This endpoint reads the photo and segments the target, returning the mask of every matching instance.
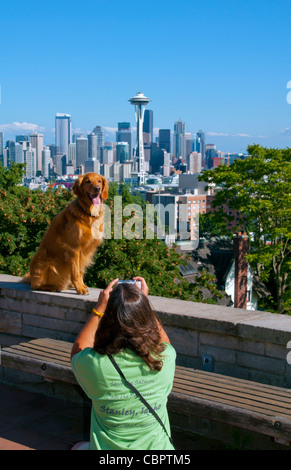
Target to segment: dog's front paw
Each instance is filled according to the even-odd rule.
[[[85,286],[79,287],[81,288],[76,289],[78,294],[81,295],[89,295],[89,291],[88,287],[84,285]]]

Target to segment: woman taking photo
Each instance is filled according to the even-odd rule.
[[[72,348],[71,361],[73,371],[78,382],[92,402],[90,441],[90,450],[174,450],[170,437],[170,428],[167,410],[167,399],[172,387],[174,377],[176,353],[150,305],[148,298],[148,286],[143,278],[135,276],[134,280],[141,282],[141,289],[135,284],[118,284],[118,278],[111,282],[104,291],[101,291],[96,306],[84,327],[79,334]],[[129,381],[143,397],[140,397],[129,385]],[[118,367],[125,377],[121,377]],[[147,405],[151,406],[151,412]]]

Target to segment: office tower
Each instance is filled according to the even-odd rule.
[[[28,142],[29,140],[29,136],[27,135],[16,135],[15,140],[18,143],[24,142]]]
[[[137,134],[135,150],[134,154],[136,166],[135,171],[135,177],[136,175],[138,185],[143,185],[145,182],[145,160],[144,155],[143,132],[143,124],[145,107],[150,101],[150,99],[146,97],[142,93],[138,92],[134,97],[129,100],[131,104],[135,106],[135,114],[137,126]]]
[[[35,177],[36,175],[36,151],[33,147],[32,149],[30,142],[28,144],[24,150],[23,149],[24,155],[24,163],[26,163],[26,178],[30,179]]]
[[[201,153],[194,151],[189,156],[189,161],[188,168],[189,172],[194,174],[199,172],[200,174],[202,165],[201,164]]]
[[[68,157],[68,146],[71,142],[71,116],[67,114],[57,113],[55,120],[55,137],[56,141],[55,142],[58,148],[56,152],[64,154]]]
[[[153,111],[151,110],[145,110],[144,116],[143,129],[143,134],[144,144],[151,144],[151,143],[153,140]]]
[[[44,178],[48,178],[50,173],[51,161],[51,153],[49,147],[44,147],[42,151],[42,174]]]
[[[7,165],[9,166],[14,163],[15,163],[15,141],[11,140],[9,140],[6,142],[7,154]]]
[[[159,148],[162,149],[166,150],[166,152],[171,153],[171,133],[170,129],[159,129]]]
[[[36,133],[38,132],[30,134],[29,139],[32,149],[33,147],[36,151],[36,172],[38,172],[42,173],[42,160],[43,140],[43,134]]]
[[[216,157],[217,157],[216,145],[214,144],[206,144],[205,147],[205,165],[206,169],[211,169],[213,165],[212,164],[212,159]]]
[[[191,137],[191,133],[185,133],[185,156],[187,159],[192,152],[193,143]]]
[[[173,149],[173,155],[176,160],[177,158],[181,157],[185,158],[186,153],[185,128],[185,123],[179,118],[177,122],[174,125]]]
[[[151,148],[150,169],[152,173],[159,173],[160,171],[160,167],[164,165],[164,154],[165,150],[159,148],[157,143],[153,143],[152,142],[151,147]]]
[[[113,163],[114,159],[113,158],[113,148],[111,144],[107,143],[106,142],[102,150],[102,163],[105,164],[109,164]]]
[[[99,126],[96,126],[93,130],[92,132],[96,135],[97,135],[97,158],[100,162],[101,161],[102,151],[102,149],[104,145],[104,133],[103,129]]]
[[[2,132],[0,132],[0,165],[4,166],[4,133]]]
[[[85,137],[78,137],[76,143],[76,167],[78,168],[82,165],[84,165],[85,161],[88,160],[88,139]]]
[[[129,160],[129,147],[128,142],[117,142],[116,147],[116,161],[119,161],[120,163],[124,163],[124,162]]]
[[[68,162],[72,164],[74,170],[76,170],[76,143],[73,143],[69,144],[69,151]]]
[[[57,153],[56,158],[56,165],[55,167],[57,176],[61,176],[66,175],[66,155],[62,153]]]
[[[199,140],[200,138],[200,147],[199,151],[198,149],[195,150],[201,153],[202,160],[206,159],[205,158],[205,133],[200,130],[199,130],[196,135]]]
[[[22,143],[15,142],[15,163],[24,163],[24,156],[23,147]],[[26,146],[25,147],[26,149]]]
[[[96,160],[87,160],[86,162],[85,160],[84,171],[85,173],[92,172],[100,174],[100,165],[101,167],[100,161]]]
[[[88,159],[91,160],[97,160],[97,142],[98,138],[97,135],[92,132],[87,136],[88,140]]]
[[[119,122],[118,125],[118,130],[116,133],[116,142],[126,142],[128,143],[129,155],[129,159],[133,158],[132,157],[132,132],[130,123],[126,122]]]

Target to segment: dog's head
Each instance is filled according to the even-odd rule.
[[[106,179],[102,176],[98,174],[94,173],[87,173],[83,175],[80,175],[74,183],[72,189],[74,193],[78,198],[81,203],[88,207],[98,208],[104,200],[105,201],[108,197],[108,184]]]

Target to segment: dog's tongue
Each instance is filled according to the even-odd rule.
[[[92,197],[92,202],[94,206],[99,206],[101,202],[100,196],[99,195],[97,196],[93,198]]]

